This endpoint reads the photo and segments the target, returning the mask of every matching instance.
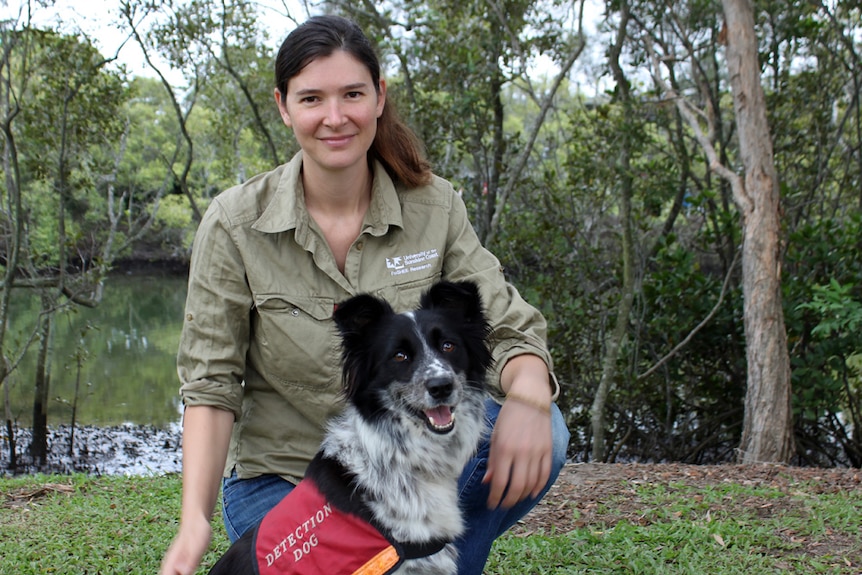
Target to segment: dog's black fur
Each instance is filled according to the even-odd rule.
[[[320,450],[305,472],[334,507],[359,516],[373,524],[386,537],[415,550],[436,549],[431,555],[404,560],[397,574],[450,575],[456,572],[457,551],[451,542],[464,531],[458,503],[457,480],[480,440],[484,427],[485,374],[492,361],[487,342],[489,330],[476,284],[468,282],[439,282],[423,295],[418,310],[396,315],[388,303],[369,295],[359,295],[339,305],[333,315],[343,341],[343,372],[347,404],[344,411],[329,424]],[[254,528],[236,542],[209,573],[216,575],[254,574]]]

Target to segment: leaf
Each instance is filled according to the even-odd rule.
[[[721,547],[726,548],[727,545],[721,535],[717,534],[713,534],[713,537],[715,540]]]

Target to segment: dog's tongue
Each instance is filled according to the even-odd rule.
[[[450,406],[440,406],[430,409],[425,410],[425,414],[431,424],[437,427],[445,427],[451,424],[453,418]]]

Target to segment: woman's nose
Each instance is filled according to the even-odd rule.
[[[345,122],[345,117],[341,108],[341,103],[337,100],[331,100],[328,104],[324,120],[327,125],[333,127],[337,127],[343,125]]]

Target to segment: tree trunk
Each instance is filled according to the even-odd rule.
[[[32,435],[29,452],[33,462],[41,468],[46,464],[48,451],[47,433],[47,415],[49,398],[51,367],[51,343],[54,312],[52,299],[43,295],[42,300],[43,312],[40,319],[39,348],[37,356],[33,410]]]
[[[20,110],[12,94],[10,78],[6,77],[0,81],[0,108],[4,114],[1,128],[3,140],[2,162],[7,203],[3,204],[3,210],[6,214],[5,265],[2,275],[0,290],[0,384],[3,388],[4,396],[4,410],[9,447],[9,468],[13,470],[17,467],[17,456],[12,415],[9,396],[10,392],[12,366],[8,356],[7,333],[9,313],[11,308],[11,288],[20,260],[25,227],[25,215],[20,190],[21,176],[17,153],[17,147],[12,125]],[[0,34],[0,41],[5,47],[0,63],[0,67],[8,68],[11,58],[14,34],[4,29]]]
[[[758,45],[755,33],[753,7],[750,0],[722,0],[727,30],[727,57],[741,157],[745,171],[744,182],[736,198],[742,217],[743,242],[742,260],[747,369],[747,387],[743,429],[738,459],[742,463],[789,463],[794,451],[791,399],[790,364],[781,295],[780,206],[779,189],[758,59]]]
[[[634,258],[634,236],[632,226],[632,201],[634,184],[631,168],[632,143],[630,133],[623,127],[619,162],[620,184],[620,205],[623,281],[614,329],[606,341],[606,347],[602,365],[602,375],[591,407],[592,457],[593,461],[604,461],[606,452],[605,437],[605,408],[612,384],[617,374],[617,364],[621,350],[627,339],[631,311],[633,306],[635,287]],[[628,4],[624,1],[621,6],[621,16],[618,34],[614,45],[610,47],[609,64],[612,70],[617,88],[617,96],[625,111],[625,117],[629,118],[633,117],[628,81],[620,64],[620,57],[625,39],[629,15]]]
[[[11,409],[11,403],[9,389],[9,384],[6,379],[9,370],[5,365],[5,361],[0,361],[0,367],[3,371],[4,409],[5,413],[5,418],[9,457],[8,462],[8,470],[16,471],[18,464],[15,431]]]

